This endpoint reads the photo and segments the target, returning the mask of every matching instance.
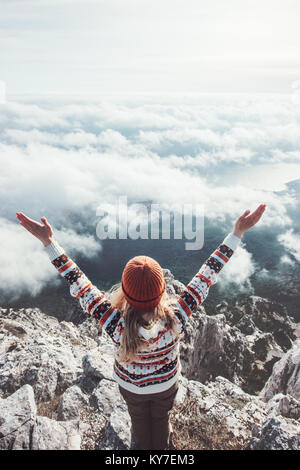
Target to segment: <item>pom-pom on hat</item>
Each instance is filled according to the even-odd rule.
[[[122,278],[122,289],[125,297],[129,304],[136,308],[136,309],[146,311],[154,309],[159,303],[166,287],[162,269],[158,262],[150,257],[141,255],[143,256],[137,256],[129,260],[123,271]]]

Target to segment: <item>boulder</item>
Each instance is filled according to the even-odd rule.
[[[300,440],[299,425],[296,421],[288,420],[282,417],[270,417],[262,423],[260,432],[256,432],[256,437],[252,438],[248,446],[249,450],[300,450]]]
[[[103,450],[127,450],[132,447],[131,426],[131,420],[125,404],[116,408],[111,414],[106,427],[103,442]]]
[[[37,309],[21,309],[17,312],[11,309],[2,313],[3,319],[0,323],[0,333],[4,332],[6,349],[2,353],[0,357],[0,396],[7,397],[25,384],[30,384],[34,388],[36,402],[52,400],[73,384],[82,373],[82,357],[88,349],[95,348],[96,344],[92,339],[80,335],[74,325],[70,325],[64,322],[60,325],[56,318],[45,315]]]
[[[99,349],[93,352],[86,355],[82,358],[82,364],[83,370],[85,375],[89,377],[96,378],[98,381],[104,379],[113,380],[113,356],[106,354]]]
[[[103,442],[103,445],[106,450],[115,450],[129,449],[131,445],[131,421],[126,404],[119,392],[118,384],[110,380],[103,379],[95,389],[90,397],[90,404],[104,415],[107,420],[107,425],[105,431]]]
[[[277,416],[281,415],[281,416],[298,420],[300,419],[300,402],[293,397],[289,395],[284,395],[281,393],[275,395],[267,402],[266,409],[268,416]]]
[[[73,421],[59,422],[44,416],[37,416],[37,409],[35,401],[33,388],[29,385],[25,385],[5,399],[0,399],[0,449],[23,450],[79,450],[81,439],[79,428],[79,421]]]
[[[59,403],[58,408],[58,419],[63,421],[75,419],[79,419],[80,411],[83,407],[88,405],[88,398],[77,385],[73,385],[66,390],[62,396]]]
[[[38,416],[32,432],[32,441],[31,450],[80,450],[81,438],[79,428],[79,422],[77,421],[59,422],[43,416]]]
[[[260,391],[271,374],[273,366],[291,347],[295,338],[296,326],[286,312],[286,308],[282,305],[257,296],[251,296],[241,301],[230,304],[224,301],[217,305],[215,315],[207,315],[205,307],[201,306],[191,317],[185,329],[181,343],[181,360],[183,367],[183,373],[186,377],[204,382],[215,379],[219,375],[224,377],[239,385],[248,393],[256,393]]]
[[[31,436],[36,417],[37,410],[34,398],[34,393],[33,388],[29,385],[25,385],[18,390],[6,399],[0,399],[0,449],[12,449],[14,450],[31,449]]]
[[[184,399],[175,402],[175,405],[171,412],[171,421],[174,432],[174,441],[177,449],[223,450],[242,449],[247,445],[252,436],[251,427],[254,422],[262,423],[266,416],[264,402],[246,393],[239,387],[223,377],[219,377],[205,385],[197,381],[190,380],[185,384],[186,392]]]
[[[109,417],[113,411],[115,407],[119,406],[123,403],[123,399],[120,394],[117,383],[111,380],[103,379],[93,391],[93,392],[90,396],[90,404],[94,407],[101,411],[105,416]]]
[[[261,398],[266,401],[270,400],[273,396],[279,393],[288,394],[300,402],[300,340],[296,340],[293,345],[293,346],[282,358],[282,359],[275,364],[271,375],[265,385],[260,394]]]

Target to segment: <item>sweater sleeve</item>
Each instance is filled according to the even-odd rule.
[[[71,295],[77,298],[83,310],[86,314],[94,317],[107,332],[116,344],[120,344],[120,337],[124,328],[122,315],[120,311],[112,306],[112,304],[108,301],[97,287],[93,285],[71,258],[67,255],[62,247],[55,241],[44,248],[47,253],[51,262],[57,270],[60,275],[66,280],[69,285]]]
[[[198,273],[194,276],[178,299],[175,305],[175,313],[177,318],[179,332],[184,327],[192,313],[196,311],[199,306],[204,302],[208,294],[210,286],[216,284],[219,273],[229,260],[240,243],[240,238],[230,232],[223,241],[204,263],[201,267]]]

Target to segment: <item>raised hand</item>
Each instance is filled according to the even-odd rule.
[[[16,215],[21,225],[28,231],[42,242],[44,246],[49,245],[52,241],[53,231],[50,225],[45,217],[41,217],[42,224],[28,217],[24,214],[20,212],[17,212]]]
[[[243,234],[244,232],[248,230],[258,222],[263,214],[266,208],[266,204],[260,204],[257,208],[256,210],[251,213],[250,214],[250,210],[246,210],[237,220],[234,227],[234,231],[233,233],[240,238]]]

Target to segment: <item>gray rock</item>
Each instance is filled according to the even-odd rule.
[[[113,380],[113,359],[111,355],[106,353],[100,349],[96,349],[98,350],[93,352],[86,355],[82,358],[82,365],[84,372],[85,376],[90,376],[99,380],[104,379]]]
[[[224,314],[220,314],[212,316],[205,315],[205,311],[202,306],[197,313],[192,315],[189,322],[186,326],[180,347],[180,355],[182,366],[182,372],[187,378],[198,380],[204,383],[209,380],[213,380],[218,376],[223,376],[243,387],[247,382],[251,369],[250,365],[255,359],[255,354],[252,350],[252,344],[250,344],[240,330],[234,327],[230,327],[226,322],[226,318]]]
[[[52,400],[55,396],[62,393],[75,382],[82,373],[82,367],[81,363],[82,357],[88,349],[95,348],[96,344],[92,339],[79,335],[74,326],[66,323],[60,325],[57,319],[43,314],[37,309],[21,309],[17,311],[10,310],[6,311],[4,320],[0,325],[0,332],[5,330],[6,349],[1,351],[0,362],[0,396],[6,397],[13,393],[25,384],[29,384],[34,388],[36,402]],[[23,334],[22,329],[28,333]],[[19,337],[15,336],[17,330]],[[9,329],[6,328],[9,323]]]
[[[242,389],[223,377],[217,377],[215,381],[210,383],[206,386],[196,381],[189,381],[188,386],[188,397],[198,402],[199,409],[205,413],[206,417],[211,419],[215,422],[222,423],[227,433],[239,438],[241,442],[246,443],[250,436],[249,430],[253,421],[261,422],[265,416],[264,403],[241,390]]]
[[[236,324],[235,326],[243,333],[246,335],[251,335],[255,332],[256,328],[254,323],[250,316],[245,314]]]
[[[205,385],[197,381],[189,380],[186,387],[187,391],[183,402],[177,403],[171,413],[171,421],[174,430],[180,430],[180,434],[184,439],[188,434],[188,442],[184,445],[191,445],[190,449],[196,448],[201,449],[203,444],[207,450],[218,448],[226,449],[237,448],[241,449],[248,443],[252,436],[251,429],[253,423],[261,423],[266,417],[264,402],[246,393],[239,387],[223,377],[217,377],[216,380]]]
[[[88,405],[88,398],[77,385],[73,385],[66,390],[62,396],[59,403],[58,408],[58,419],[63,421],[75,419],[79,418],[81,408]]]
[[[20,450],[24,449],[43,450],[75,450],[80,449],[80,443],[79,422],[73,421],[59,423],[46,417],[36,415],[37,411],[34,396],[33,388],[29,385],[25,385],[7,398],[0,400],[0,449],[7,449]]]
[[[168,295],[172,296],[176,296],[181,294],[185,288],[185,285],[179,281],[174,279],[174,276],[169,269],[163,269],[163,272],[166,283],[166,288]]]
[[[278,417],[276,418],[272,417],[264,421],[261,427],[258,437],[253,437],[248,445],[248,449],[253,450],[300,450],[300,429],[297,422],[293,422],[282,417]]]
[[[218,315],[214,317],[209,317],[205,315],[202,306],[201,313],[193,315],[185,329],[183,338],[180,345],[180,355],[182,367],[182,374],[189,378],[196,378],[203,382],[207,379],[209,375],[210,363],[222,353],[223,349],[224,333],[227,328],[224,315]]]
[[[32,438],[32,443],[31,450],[80,450],[81,437],[79,430],[79,422],[77,421],[58,422],[43,416],[40,416],[36,418],[36,423],[33,429]]]
[[[275,395],[267,402],[266,409],[268,415],[276,416],[280,415],[284,417],[291,418],[296,420],[300,419],[300,402],[293,397],[289,395],[284,395],[280,393],[280,394]]]
[[[297,400],[300,401],[300,340],[295,341],[293,346],[282,358],[282,359],[275,364],[271,375],[260,394],[261,398],[268,402],[271,398],[278,393],[289,394]]]
[[[183,367],[183,373],[186,377],[204,382],[215,379],[219,375],[224,377],[239,385],[246,391],[253,394],[260,391],[269,377],[274,363],[282,357],[292,344],[292,340],[295,339],[295,325],[287,315],[283,306],[259,297],[251,296],[244,302],[236,302],[233,306],[224,301],[216,307],[217,315],[206,315],[205,307],[201,306],[191,318],[185,329],[181,345],[181,360]],[[282,316],[280,316],[280,309],[282,309]]]
[[[92,317],[87,317],[84,322],[77,326],[79,332],[81,336],[88,337],[92,339],[96,342],[98,342],[99,338],[101,338],[102,329],[99,322],[98,322]]]
[[[107,420],[107,424],[103,440],[104,449],[111,450],[116,449],[129,449],[131,445],[131,421],[125,401],[119,392],[118,384],[110,380],[103,379],[94,390],[90,398],[91,405],[101,411]]]
[[[187,394],[188,380],[182,376],[180,376],[178,382],[178,389],[174,402],[174,406],[179,406],[182,404],[183,404]]]
[[[65,334],[70,340],[74,342],[79,341],[79,332],[77,328],[74,324],[70,322],[63,321],[59,323],[58,328],[60,330],[65,333]]]
[[[117,383],[106,379],[102,379],[99,384],[94,390],[90,397],[90,405],[102,411],[105,416],[109,417],[114,409],[116,407],[120,406],[124,401],[119,392]]]
[[[115,410],[114,410],[109,419],[105,432],[103,442],[103,448],[106,450],[127,450],[131,448],[131,420],[128,412],[125,405],[123,407],[119,407]]]
[[[0,449],[12,449],[17,450],[26,449],[30,449],[31,443],[31,435],[37,413],[33,390],[30,385],[25,385],[6,399],[0,399]]]

